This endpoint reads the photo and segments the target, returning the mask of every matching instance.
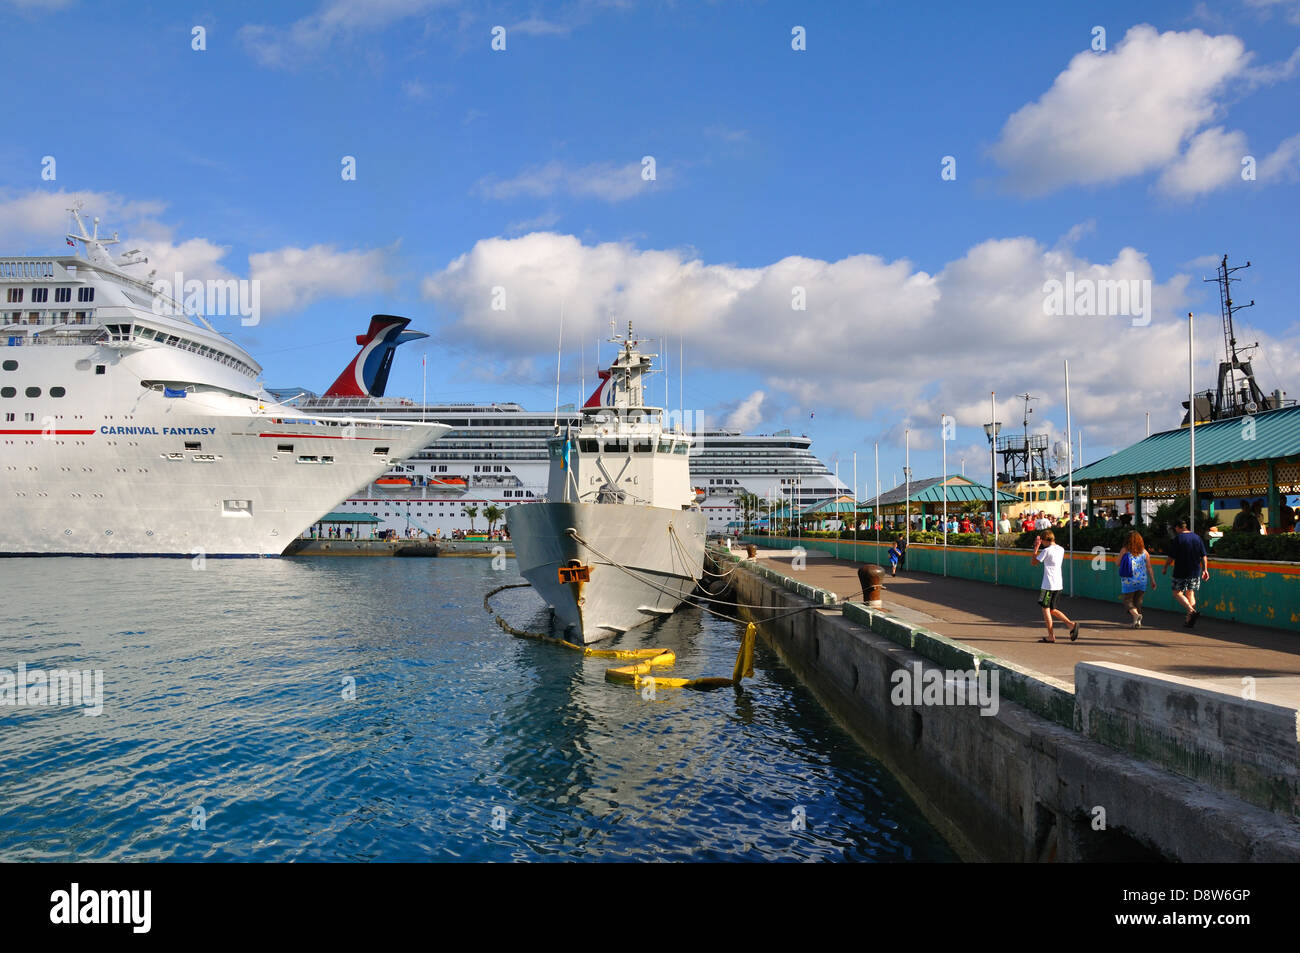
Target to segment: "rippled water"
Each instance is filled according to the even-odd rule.
[[[73,708],[0,707],[0,860],[469,860],[620,859],[727,860],[951,860],[955,857],[889,775],[840,729],[760,640],[753,679],[742,691],[660,692],[653,702],[602,678],[607,663],[504,634],[481,608],[485,591],[519,578],[484,559],[209,560],[200,572],[186,560],[2,560],[5,598],[0,610],[0,667],[103,669],[104,709],[96,718]],[[679,676],[730,674],[741,628],[688,607],[619,643],[673,648]],[[497,610],[524,628],[543,628],[548,613],[531,590],[511,590],[493,599]],[[347,679],[355,679],[355,700],[345,699]],[[802,807],[807,829],[792,829]]]

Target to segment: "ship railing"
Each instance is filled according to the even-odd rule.
[[[52,259],[44,258],[23,258],[0,259],[0,280],[24,280],[65,279],[67,275],[66,271]]]

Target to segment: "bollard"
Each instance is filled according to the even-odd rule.
[[[863,596],[863,601],[871,608],[881,608],[884,572],[880,566],[873,564],[866,564],[859,567],[857,573]]]

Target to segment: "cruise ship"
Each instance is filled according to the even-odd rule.
[[[547,442],[560,428],[581,426],[582,414],[572,404],[544,411],[529,411],[517,403],[423,403],[409,399],[371,395],[318,397],[298,389],[273,390],[304,412],[319,415],[366,414],[393,420],[436,420],[451,428],[443,438],[414,454],[338,507],[343,512],[370,513],[383,521],[376,529],[394,531],[401,536],[488,529],[484,512],[489,505],[499,509],[543,498],[547,495],[549,464]],[[748,434],[728,429],[694,430],[688,468],[710,534],[728,534],[743,517],[736,499],[744,492],[778,504],[793,501],[797,507],[852,492],[811,452],[811,438],[784,430],[773,434]],[[600,405],[604,379],[584,406]]]
[[[74,229],[65,240],[78,251],[64,256],[0,258],[0,535],[0,555],[144,555],[277,556],[306,529],[357,491],[424,448],[450,428],[443,424],[342,417],[315,417],[277,401],[258,382],[262,369],[246,351],[216,330],[194,306],[187,308],[153,281],[132,276],[126,269],[145,262],[135,253],[115,257],[108,249],[118,238],[100,238],[98,218],[91,233],[73,208]],[[383,354],[364,349],[348,368],[360,379],[386,371]]]

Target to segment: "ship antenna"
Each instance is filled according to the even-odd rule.
[[[1237,311],[1253,306],[1254,300],[1244,305],[1233,304],[1230,284],[1241,279],[1230,277],[1236,272],[1252,266],[1248,260],[1245,265],[1229,266],[1226,253],[1220,262],[1215,278],[1202,280],[1215,282],[1220,286],[1221,314],[1225,346],[1225,360],[1220,364],[1218,390],[1213,411],[1215,418],[1237,416],[1243,413],[1253,413],[1252,404],[1256,408],[1275,409],[1269,398],[1265,397],[1255,378],[1248,356],[1258,347],[1258,343],[1239,347],[1235,335],[1234,315]],[[1243,387],[1238,390],[1239,376]]]
[[[557,343],[557,363],[554,418],[554,425],[558,431],[558,414],[562,349],[564,316],[565,300],[562,298],[560,317],[559,336]]]

